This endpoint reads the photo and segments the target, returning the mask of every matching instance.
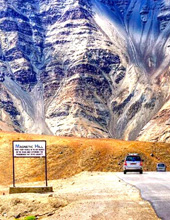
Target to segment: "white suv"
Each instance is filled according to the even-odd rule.
[[[158,163],[156,169],[158,171],[162,171],[166,172],[166,165],[163,163]]]
[[[128,154],[125,158],[123,168],[124,174],[126,174],[128,172],[139,172],[141,175],[143,172],[143,161],[140,156],[139,154],[135,153],[130,153],[132,154]]]

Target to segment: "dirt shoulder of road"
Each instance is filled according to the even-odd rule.
[[[19,219],[23,219],[23,217],[32,215],[37,217],[37,219],[50,220],[113,220],[111,219],[122,220],[144,220],[148,219],[153,220],[159,219],[156,215],[150,204],[148,202],[141,199],[139,191],[134,187],[121,180],[112,172],[83,172],[70,178],[49,181],[49,185],[53,187],[54,192],[46,194],[24,194],[2,195],[0,197],[0,220],[9,219],[15,219],[14,216]],[[34,185],[38,185],[41,183],[34,183]]]

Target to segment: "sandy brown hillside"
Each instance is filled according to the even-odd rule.
[[[85,170],[92,171],[122,171],[122,161],[127,153],[132,152],[140,153],[145,161],[144,164],[144,170],[155,170],[156,164],[157,162],[162,161],[166,163],[169,171],[170,169],[170,144],[158,143],[136,142],[132,142],[110,139],[91,139],[67,137],[44,136],[38,135],[0,132],[0,184],[5,185],[12,183],[12,140],[47,140],[48,166],[48,179],[54,179],[68,177]],[[20,182],[44,180],[44,159],[36,158],[35,159],[29,158],[15,158],[16,170],[16,184]],[[154,153],[153,157],[149,154]]]

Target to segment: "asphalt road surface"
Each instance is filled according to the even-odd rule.
[[[144,172],[143,174],[135,173],[127,173],[126,176],[123,172],[117,174],[118,177],[128,183],[135,186],[136,187],[141,191],[141,194],[142,198],[150,202],[151,203],[159,218],[163,219],[164,220],[170,220],[170,172]]]

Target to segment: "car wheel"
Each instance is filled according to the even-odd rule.
[[[143,171],[140,171],[140,174],[143,174]]]
[[[126,174],[126,171],[124,171],[124,174]]]

